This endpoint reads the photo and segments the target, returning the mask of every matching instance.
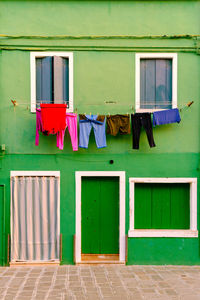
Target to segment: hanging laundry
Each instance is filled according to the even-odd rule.
[[[36,109],[36,130],[35,145],[38,146],[39,142],[39,131],[42,132],[43,135],[49,135],[49,132],[48,131],[44,131],[43,128],[42,124],[41,109]]]
[[[66,126],[66,111],[67,105],[65,104],[42,104],[40,105],[41,109],[41,113],[42,119],[43,130],[46,131],[50,132],[51,134],[55,134],[60,131],[63,130],[65,130]]]
[[[110,135],[116,136],[119,131],[121,135],[129,134],[131,133],[130,122],[130,116],[128,115],[124,115],[116,114],[118,115],[113,115],[107,116],[107,134],[112,134]]]
[[[57,142],[56,146],[61,150],[63,150],[64,146],[64,137],[66,128],[68,128],[69,133],[70,135],[73,151],[77,151],[78,149],[78,143],[77,124],[77,115],[72,113],[65,113],[66,117],[66,127],[65,129],[60,131],[56,133]],[[48,131],[44,131],[43,126],[41,113],[41,109],[36,109],[36,130],[35,145],[38,146],[39,144],[39,131],[42,132],[43,135],[48,135],[51,133]]]
[[[77,124],[77,114],[71,113],[66,113],[66,129],[67,127],[70,135],[72,147],[73,151],[78,151],[78,141]],[[64,141],[65,129],[60,132],[57,133],[57,147],[62,150],[64,147]]]
[[[175,109],[171,109],[167,110],[159,111],[153,113],[153,126],[158,125],[168,124],[173,123],[179,123],[181,120],[180,116],[179,111],[176,107]]]
[[[89,138],[91,130],[93,127],[96,142],[97,148],[102,148],[107,146],[106,142],[105,125],[105,116],[101,115],[97,116],[98,115],[87,115],[79,114],[79,147],[84,148],[88,148]]]
[[[143,126],[146,132],[148,140],[150,147],[155,147],[155,142],[154,142],[152,126],[151,118],[151,114],[149,113],[136,113],[131,115],[133,139],[133,149],[139,149],[139,142],[141,130],[142,126]]]

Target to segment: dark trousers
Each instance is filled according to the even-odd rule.
[[[136,114],[131,114],[132,131],[133,143],[133,149],[139,149],[139,142],[141,130],[142,126],[143,126],[146,132],[148,140],[150,147],[155,147],[155,143],[154,141],[152,128],[151,115],[150,113],[134,113]]]

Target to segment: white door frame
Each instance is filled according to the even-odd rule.
[[[83,176],[90,177],[119,177],[119,198],[120,203],[119,208],[120,206],[119,217],[119,261],[121,262],[125,262],[125,243],[126,245],[125,236],[125,172],[123,171],[77,171],[75,172],[76,182],[76,231],[75,254],[75,262],[80,264],[81,260],[81,188],[82,178]]]

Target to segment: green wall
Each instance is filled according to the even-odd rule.
[[[199,85],[200,71],[200,60],[197,54],[197,37],[192,36],[175,38],[158,37],[151,39],[148,35],[199,35],[200,22],[199,17],[200,1],[1,1],[0,6],[0,34],[21,36],[28,35],[33,37],[0,37],[0,145],[6,144],[6,151],[1,153],[0,162],[0,184],[6,184],[6,233],[9,234],[10,170],[61,170],[61,232],[63,236],[63,264],[73,263],[73,236],[75,232],[75,171],[88,170],[109,171],[126,171],[126,234],[129,227],[129,190],[128,181],[129,177],[199,177],[199,133],[200,91]],[[135,52],[178,52],[178,107],[183,109],[181,113],[182,120],[180,124],[163,125],[154,129],[156,147],[150,149],[147,141],[146,134],[142,132],[140,142],[140,151],[133,150],[131,136],[107,137],[107,148],[97,150],[92,133],[88,150],[81,149],[77,152],[72,152],[69,134],[66,133],[64,151],[56,149],[56,138],[41,136],[38,148],[34,145],[35,133],[35,114],[30,113],[30,50],[73,51],[74,55],[74,106],[78,113],[130,113],[134,111],[135,101]],[[128,238],[128,264],[200,264],[199,238]],[[10,99],[16,99],[19,106],[13,107]],[[195,102],[190,108],[184,107],[190,100]],[[86,35],[90,37],[85,38],[69,37],[69,35],[77,36]],[[50,35],[66,35],[66,37],[48,37]],[[106,104],[105,101],[114,101],[116,104]],[[110,37],[113,35],[124,35],[119,38]],[[33,35],[46,35],[41,39]],[[110,159],[114,159],[114,165],[109,164]],[[105,38],[94,37],[101,35]]]

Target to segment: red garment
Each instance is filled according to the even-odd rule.
[[[43,130],[46,131],[47,131],[51,134],[55,134],[60,131],[65,130],[66,126],[66,111],[67,105],[65,104],[42,104],[40,105],[41,109],[41,113]]]

